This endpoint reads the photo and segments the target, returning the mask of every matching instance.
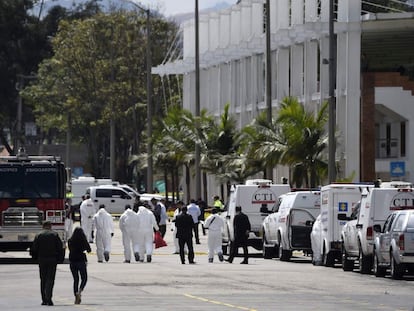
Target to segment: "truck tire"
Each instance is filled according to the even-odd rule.
[[[373,272],[376,277],[384,277],[386,273],[386,268],[379,265],[379,262],[377,254],[376,255],[376,251],[374,248],[373,266]]]
[[[392,249],[390,252],[390,268],[391,278],[398,280],[398,279],[402,279],[404,272],[404,268],[402,264],[398,264],[394,258],[394,257],[392,254]]]
[[[265,234],[263,233],[262,245],[263,257],[265,259],[273,259],[274,247],[270,247],[266,246],[267,242]]]
[[[326,252],[326,247],[324,246],[322,257],[322,262],[324,266],[329,267],[334,267],[334,265],[335,261],[333,256],[331,252],[327,253]]]
[[[344,246],[342,246],[341,256],[342,264],[343,271],[353,271],[354,267],[354,261],[348,259],[348,255],[346,251]]]
[[[369,256],[365,256],[360,247],[359,256],[359,270],[361,274],[369,274],[371,271],[372,265],[372,261],[371,261]]]
[[[282,243],[281,245],[280,243],[279,250],[280,261],[289,261],[292,255],[292,251],[283,249]]]

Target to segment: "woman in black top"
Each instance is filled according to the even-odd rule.
[[[77,227],[73,232],[72,237],[68,240],[70,268],[74,279],[73,287],[75,298],[75,304],[80,304],[81,300],[81,293],[85,287],[87,282],[87,260],[86,255],[84,251],[91,252],[91,248],[83,231],[82,227]],[[79,275],[81,280],[80,287],[79,284]]]

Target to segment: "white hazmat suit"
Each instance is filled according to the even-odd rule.
[[[104,258],[107,262],[109,259],[109,255],[111,251],[111,240],[113,235],[114,229],[114,225],[112,217],[102,206],[100,208],[93,218],[93,223],[96,229],[96,243],[97,251],[96,249],[97,254],[98,262],[102,262]]]
[[[219,214],[214,213],[207,218],[205,222],[205,227],[208,228],[208,256],[209,262],[213,262],[214,254],[217,253],[220,261],[223,261],[222,244],[222,233],[224,226],[224,222],[223,218],[218,215]]]
[[[138,220],[138,215],[131,209],[129,208],[124,211],[119,220],[119,227],[122,233],[122,239],[124,250],[124,254],[125,262],[129,263],[131,259],[131,245],[135,255],[139,253],[139,246],[138,242],[139,237],[138,226],[139,225]]]
[[[152,258],[153,247],[154,239],[154,229],[159,232],[159,228],[157,224],[156,219],[153,213],[148,209],[141,205],[137,214],[138,218],[139,246],[139,257],[141,262],[143,262],[144,256],[146,253],[147,257],[147,262],[151,262]]]
[[[87,198],[81,203],[80,208],[81,222],[81,226],[86,236],[89,243],[93,243],[92,232],[94,230],[93,225],[93,216],[96,214],[97,210],[92,200],[93,199]]]

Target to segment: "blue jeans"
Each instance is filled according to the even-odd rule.
[[[71,262],[70,265],[70,270],[71,270],[74,281],[73,286],[74,294],[78,293],[79,291],[83,291],[86,285],[87,281],[87,263],[82,261],[78,262]],[[79,276],[81,280],[80,287],[79,285]]]

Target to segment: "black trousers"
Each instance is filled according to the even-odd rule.
[[[179,251],[180,257],[182,263],[185,263],[185,254],[184,249],[186,244],[187,244],[188,252],[188,259],[190,263],[194,262],[194,253],[192,237],[187,237],[189,238],[178,238],[179,247]]]
[[[161,234],[162,238],[163,236],[163,239],[166,233],[166,225],[159,225],[159,230]]]
[[[73,283],[73,290],[75,296],[78,292],[83,291],[84,287],[85,288],[87,281],[87,263],[82,261],[77,261],[79,262],[71,262],[70,264],[70,268],[73,278],[74,282]],[[81,280],[80,285],[79,287],[79,280]]]
[[[198,229],[199,223],[195,223],[193,227],[194,234],[197,245],[198,244],[200,243],[199,238],[199,227]]]
[[[248,262],[248,251],[247,240],[238,240],[236,239],[232,244],[231,242],[230,253],[228,259],[229,262],[232,262],[234,258],[237,254],[239,246],[243,248],[244,258],[243,262]]]
[[[47,303],[52,301],[53,290],[55,278],[56,274],[57,262],[39,262],[40,283],[41,291],[42,302]]]

